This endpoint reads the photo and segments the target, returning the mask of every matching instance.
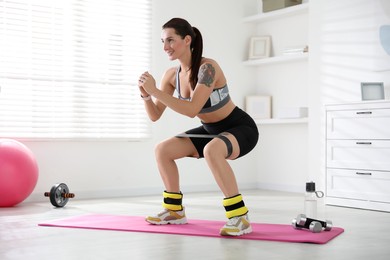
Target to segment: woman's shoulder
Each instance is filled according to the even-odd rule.
[[[217,61],[211,58],[203,58],[201,62],[201,65],[200,66],[207,64],[211,64],[214,68],[219,69],[221,69]]]
[[[174,86],[175,84],[176,74],[178,67],[173,67],[166,69],[166,70],[163,75],[163,82],[169,82],[170,85]]]
[[[222,69],[219,65],[216,60],[209,58],[203,58],[201,64],[201,66],[208,64],[212,64],[211,65],[215,71],[216,78],[217,82],[218,80],[217,85],[223,84],[221,85],[224,85],[226,84],[226,79],[224,75],[224,73]],[[208,65],[207,67],[209,67]]]
[[[202,67],[204,65],[209,64],[210,66],[210,63],[212,67],[218,71],[221,71],[222,73],[222,69],[219,65],[216,60],[209,58],[203,58],[200,66]]]
[[[218,65],[218,64],[215,59],[203,57],[201,63],[201,65],[209,63],[209,64],[213,64],[214,66],[214,64]]]
[[[179,67],[180,66],[174,66],[176,67],[171,67],[167,69],[166,69],[165,73],[168,74],[175,74],[177,71]]]
[[[177,77],[176,76],[177,71],[178,67],[171,67],[167,69],[166,70],[164,73],[164,77],[173,78]]]

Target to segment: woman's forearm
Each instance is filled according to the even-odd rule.
[[[151,121],[155,122],[156,121],[161,117],[162,113],[154,101],[152,99],[149,95],[150,99],[144,99],[144,103],[145,109]]]
[[[166,106],[170,108],[176,112],[189,117],[193,118],[198,115],[200,109],[198,109],[193,105],[195,104],[191,104],[191,101],[187,101],[181,100],[170,95],[158,89],[156,89],[152,94],[153,96]]]

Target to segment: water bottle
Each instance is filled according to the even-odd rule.
[[[316,191],[315,184],[314,182],[307,182],[306,184],[306,188],[304,204],[304,209],[306,217],[307,217],[315,219],[317,218],[317,198],[322,198],[324,195],[322,191]]]

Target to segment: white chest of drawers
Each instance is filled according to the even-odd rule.
[[[331,105],[326,105],[326,203],[330,205],[335,205],[368,209],[386,211],[390,211],[390,101],[368,101],[358,103]]]

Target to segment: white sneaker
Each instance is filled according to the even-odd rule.
[[[220,235],[227,236],[238,236],[251,233],[252,229],[249,221],[248,214],[246,214],[238,217],[234,217],[228,220],[228,222],[222,227],[220,231]]]
[[[165,209],[156,216],[147,216],[145,220],[149,223],[158,225],[175,224],[187,224],[187,220],[184,209],[180,211],[174,211],[167,209]]]

